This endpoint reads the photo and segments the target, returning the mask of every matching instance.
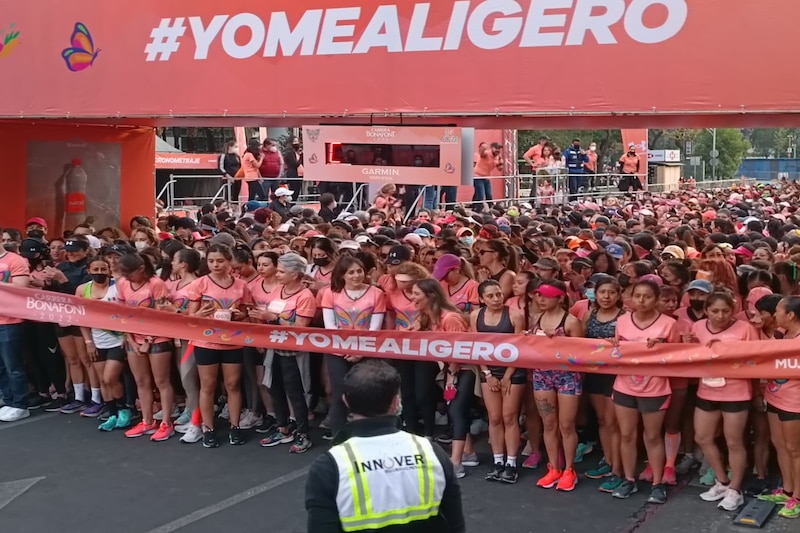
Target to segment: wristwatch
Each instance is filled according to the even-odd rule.
[[[483,370],[482,373],[486,378],[490,377],[492,374],[490,370]]]

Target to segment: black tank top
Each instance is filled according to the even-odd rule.
[[[494,280],[499,282],[504,274],[508,271],[505,267],[504,269],[493,275],[491,275],[490,279]]]
[[[494,333],[514,333],[515,329],[513,324],[510,319],[510,311],[508,306],[504,306],[499,322],[496,325],[490,326],[485,323],[484,317],[486,308],[482,307],[479,311],[476,321],[476,328],[479,332]]]

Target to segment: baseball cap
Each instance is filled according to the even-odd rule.
[[[544,270],[551,270],[556,271],[560,270],[560,266],[558,262],[554,259],[550,257],[541,257],[533,266],[537,268]]]
[[[415,230],[414,229],[414,234],[424,238],[429,238],[432,236],[429,230],[425,228],[419,228]]]
[[[607,279],[614,279],[613,276],[603,273],[595,273],[589,278],[585,284],[585,287],[590,288],[594,287],[600,282]]]
[[[610,244],[604,249],[615,259],[622,259],[624,253],[622,247],[617,244]]]
[[[253,212],[260,208],[261,207],[261,203],[257,201],[253,200],[249,201],[247,201],[244,205],[246,211],[249,212]]]
[[[389,253],[387,257],[387,264],[390,265],[395,266],[400,264],[411,259],[411,253],[409,249],[404,246],[400,245],[396,245],[391,248]]]
[[[228,233],[219,233],[213,237],[209,240],[209,244],[219,244],[227,246],[231,248],[235,246],[236,242],[234,237]]]
[[[124,244],[113,244],[105,250],[104,255],[116,254],[122,256],[131,253],[135,253],[136,250],[132,247]]]
[[[183,217],[178,219],[174,223],[173,227],[177,229],[188,229],[193,231],[197,228],[194,220],[188,217]]]
[[[35,225],[33,224],[39,225],[45,228],[49,227],[46,221],[46,220],[40,217],[33,217],[29,219],[28,219],[26,223],[26,226]]]
[[[461,259],[454,254],[444,254],[435,263],[433,271],[433,277],[440,281],[445,278],[450,271],[461,267]]]
[[[338,250],[347,250],[360,251],[360,246],[358,242],[354,240],[343,240],[338,246]]]
[[[411,233],[406,235],[403,239],[404,242],[411,244],[418,247],[422,247],[423,243],[422,239],[417,233]]]
[[[86,237],[89,242],[90,247],[95,250],[99,250],[102,246],[102,241],[97,237],[93,235],[87,235]]]
[[[285,187],[279,187],[275,190],[274,195],[277,197],[289,197],[293,196],[293,191]]]
[[[66,252],[70,252],[83,251],[88,250],[90,246],[89,241],[84,239],[71,238],[66,240],[64,248]]]
[[[375,241],[367,234],[360,234],[356,236],[355,236],[354,240],[359,244],[363,245],[364,244],[369,244],[376,245]]]
[[[734,254],[743,256],[748,258],[752,258],[754,254],[751,250],[744,246],[740,246],[733,250]]]
[[[26,238],[22,242],[19,248],[19,255],[28,259],[34,258],[38,254],[44,256],[49,252],[49,248],[45,243],[38,239]]]
[[[685,259],[685,253],[679,246],[671,245],[666,247],[662,250],[661,257],[664,258],[664,255],[669,255],[676,259],[680,259],[681,260]]]
[[[696,290],[709,294],[713,292],[713,286],[711,282],[707,280],[694,280],[688,285],[687,291]]]

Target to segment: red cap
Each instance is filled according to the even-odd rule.
[[[46,220],[40,217],[33,217],[29,219],[28,219],[26,223],[26,227],[33,224],[37,224],[46,228],[48,227]]]
[[[158,235],[159,240],[168,240],[173,238],[173,234],[166,232],[159,232]]]

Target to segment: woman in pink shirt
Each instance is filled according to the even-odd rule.
[[[230,422],[229,441],[230,445],[240,445],[246,442],[239,426],[242,406],[241,382],[243,354],[242,347],[203,341],[194,341],[194,353],[200,380],[200,408],[203,424],[203,447],[216,449],[219,445],[215,429],[214,401],[220,370],[227,395]],[[233,275],[231,263],[233,258],[230,248],[221,244],[214,244],[209,247],[206,259],[210,273],[198,279],[188,289],[189,303],[187,314],[194,316],[227,322],[244,320],[246,316],[246,307],[251,303],[249,290],[245,281]]]
[[[127,342],[128,362],[136,382],[142,413],[142,421],[126,432],[125,436],[130,438],[151,435],[151,441],[165,441],[175,433],[168,414],[160,424],[153,418],[154,388],[158,387],[163,414],[173,413],[174,391],[170,379],[173,361],[174,339],[136,334],[127,334]],[[149,257],[143,254],[131,253],[121,257],[119,266],[122,277],[116,282],[118,303],[132,307],[165,308],[171,306],[169,290],[165,282],[156,276],[156,271]]]
[[[251,139],[247,149],[241,160],[241,167],[244,179],[248,186],[248,200],[256,200],[263,201],[268,200],[264,191],[261,182],[260,168],[264,160],[264,156],[261,151],[261,146],[258,139]]]
[[[706,460],[716,475],[716,483],[699,497],[706,501],[720,501],[718,507],[728,511],[737,510],[744,502],[741,490],[748,462],[744,436],[753,394],[751,379],[701,378],[698,388],[694,416],[695,440],[702,450]],[[697,342],[708,347],[719,341],[731,342],[757,340],[759,336],[748,322],[733,318],[736,305],[733,296],[727,292],[714,292],[707,298],[705,309],[708,318],[692,324],[692,333]],[[717,431],[721,422],[727,447],[732,476],[728,478],[722,455],[716,443]]]
[[[638,451],[639,421],[640,415],[643,423],[644,442],[653,477],[653,486],[647,502],[661,504],[666,503],[666,489],[662,482],[666,458],[664,441],[662,433],[666,411],[670,402],[671,388],[667,377],[632,375],[618,375],[615,381],[613,397],[616,417],[619,425],[621,443],[620,447],[625,481],[611,494],[617,498],[627,499],[638,490],[635,474]],[[617,319],[615,342],[623,341],[645,343],[649,348],[661,343],[678,341],[676,321],[658,312],[660,286],[652,280],[637,281],[632,287],[630,304],[633,310]]]
[[[770,495],[760,496],[760,499],[784,505],[778,514],[783,517],[790,518],[800,517],[800,379],[769,379],[764,397],[767,404],[768,417],[772,441],[777,453],[783,486]],[[789,296],[780,301],[776,309],[775,317],[778,326],[785,329],[785,339],[797,339],[800,335],[800,296]]]
[[[464,313],[469,313],[479,306],[478,284],[473,278],[471,266],[463,258],[450,254],[445,254],[436,261],[433,270],[433,277],[439,281],[450,302]]]

